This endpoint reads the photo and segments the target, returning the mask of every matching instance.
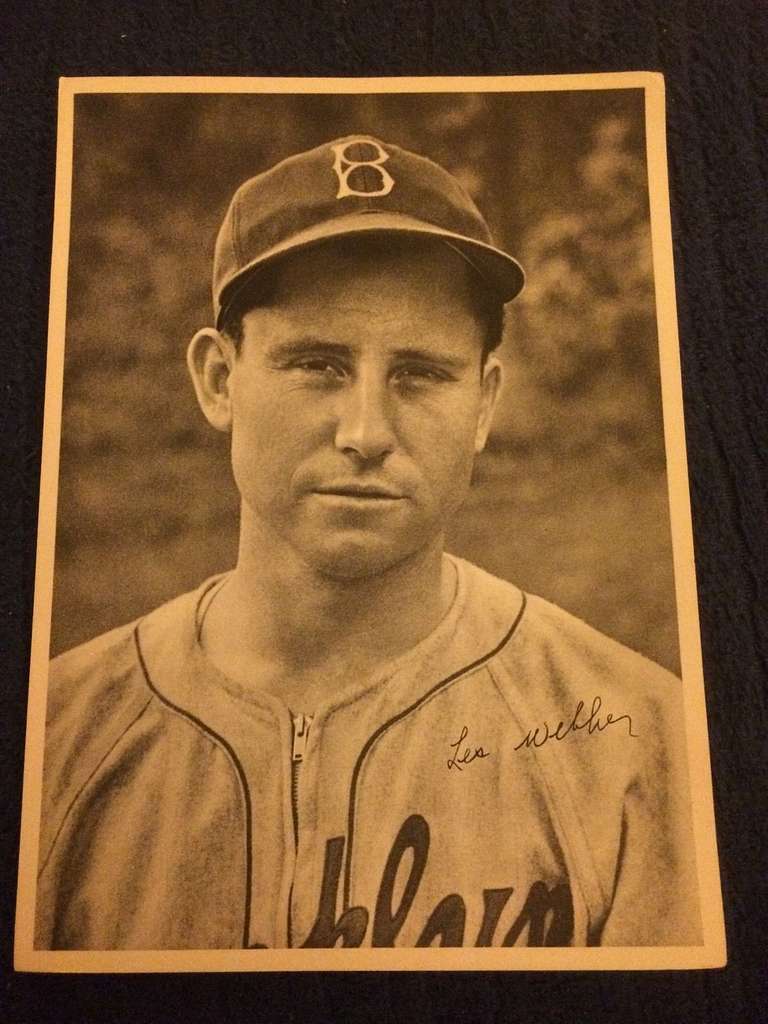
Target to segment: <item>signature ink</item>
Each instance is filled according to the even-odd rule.
[[[513,749],[518,750],[524,747],[540,747],[550,740],[561,741],[572,732],[586,729],[589,735],[603,731],[611,725],[615,725],[623,721],[627,721],[627,735],[633,738],[637,738],[637,734],[632,731],[632,718],[627,714],[615,716],[609,711],[601,721],[599,714],[602,704],[601,698],[596,696],[587,717],[579,720],[585,707],[584,702],[579,700],[572,718],[567,724],[561,720],[553,730],[546,722],[529,731],[523,739]]]
[[[449,745],[454,752],[452,757],[448,759],[447,766],[449,770],[455,767],[461,772],[463,769],[462,765],[467,765],[477,758],[484,758],[490,756],[490,751],[487,752],[480,746],[473,749],[468,746],[461,751],[461,746],[468,734],[468,727],[464,725],[457,741]]]

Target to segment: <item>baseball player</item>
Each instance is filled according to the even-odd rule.
[[[36,921],[38,949],[156,949],[272,947],[689,945],[701,942],[678,679],[558,608],[443,551],[446,525],[466,494],[475,455],[486,442],[499,389],[503,307],[524,284],[520,265],[494,244],[481,214],[453,176],[429,160],[369,136],[355,135],[300,153],[242,184],[229,206],[217,240],[213,275],[214,325],[195,334],[187,359],[200,407],[211,426],[230,435],[233,476],[242,499],[237,566],[145,616],[55,659],[50,678]]]

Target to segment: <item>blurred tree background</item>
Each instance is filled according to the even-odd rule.
[[[77,97],[64,395],[52,644],[53,654],[139,614],[235,562],[238,504],[229,469],[226,439],[209,428],[198,411],[184,365],[185,344],[199,326],[211,322],[209,283],[214,238],[232,192],[243,180],[290,154],[346,133],[370,133],[430,156],[457,175],[484,211],[500,244],[519,257],[527,273],[527,289],[510,308],[502,354],[508,380],[496,428],[478,465],[473,490],[450,535],[449,549],[555,602],[673,670],[679,670],[649,230],[642,91],[618,90],[545,93],[333,95],[90,95]]]

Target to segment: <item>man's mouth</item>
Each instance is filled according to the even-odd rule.
[[[404,497],[401,493],[383,485],[367,484],[339,484],[315,488],[317,493],[324,495],[374,501],[379,500],[386,501],[400,500]]]

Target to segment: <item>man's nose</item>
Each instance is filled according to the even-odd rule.
[[[339,397],[339,404],[335,443],[337,448],[366,461],[381,459],[394,450],[396,440],[392,422],[386,383],[378,380],[371,375],[363,375],[348,386]]]

